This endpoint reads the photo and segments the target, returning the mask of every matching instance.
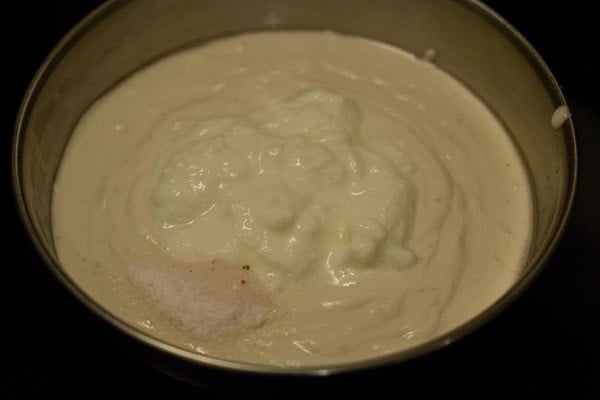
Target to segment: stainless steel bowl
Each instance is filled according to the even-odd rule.
[[[123,339],[167,373],[197,382],[200,370],[211,373],[244,372],[293,375],[323,375],[400,362],[431,352],[471,332],[511,303],[537,276],[558,242],[569,214],[577,176],[577,158],[574,128],[570,120],[557,130],[550,123],[553,111],[566,102],[551,72],[528,42],[505,21],[484,5],[475,0],[405,0],[372,2],[367,0],[137,0],[114,0],[106,3],[83,20],[58,44],[37,73],[24,99],[17,121],[12,162],[14,185],[23,221],[45,262],[66,288],[91,310],[115,328]],[[84,293],[62,269],[55,250],[51,222],[51,207],[53,182],[64,150],[75,124],[92,102],[132,72],[162,56],[186,46],[241,32],[271,29],[325,29],[372,38],[421,54],[428,48],[436,49],[436,64],[463,82],[493,110],[511,133],[529,169],[534,200],[534,235],[527,264],[515,284],[489,308],[454,330],[416,347],[391,355],[360,362],[305,368],[283,368],[218,360],[183,350],[148,336],[116,318]]]

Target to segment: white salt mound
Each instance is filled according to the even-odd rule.
[[[130,281],[146,296],[152,301],[157,308],[174,322],[198,336],[207,337],[233,333],[259,326],[268,318],[272,308],[272,302],[268,292],[256,279],[249,266],[235,266],[222,263],[186,264],[171,260],[167,261],[149,261],[130,263],[128,269]]]

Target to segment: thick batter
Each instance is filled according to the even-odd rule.
[[[268,33],[235,36],[171,55],[132,75],[97,101],[82,118],[69,143],[55,185],[53,220],[57,250],[65,270],[94,300],[129,323],[162,340],[209,356],[250,362],[292,366],[326,364],[373,357],[411,347],[454,328],[492,304],[516,279],[527,255],[531,231],[531,200],[527,175],[512,141],[491,112],[465,87],[431,63],[381,43],[327,32]]]

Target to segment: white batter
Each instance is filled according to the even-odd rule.
[[[279,365],[316,365],[368,358],[408,348],[452,329],[492,304],[515,281],[526,258],[531,232],[532,207],[527,175],[510,138],[488,109],[461,84],[428,62],[381,43],[324,32],[270,33],[240,35],[174,54],[134,74],[96,102],[82,118],[69,143],[55,185],[53,220],[58,254],[67,273],[98,303],[151,335],[181,347],[220,358]]]

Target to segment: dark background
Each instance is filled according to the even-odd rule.
[[[545,60],[562,86],[574,116],[580,151],[580,176],[574,210],[566,232],[553,258],[536,281],[519,300],[483,328],[443,350],[408,364],[330,380],[340,385],[353,382],[354,393],[371,393],[373,397],[427,396],[434,393],[465,398],[542,398],[557,394],[577,399],[600,399],[600,209],[597,205],[600,194],[600,113],[597,53],[600,21],[592,10],[592,2],[577,0],[557,3],[528,0],[487,0],[488,4],[513,24],[533,45]],[[0,9],[2,48],[2,125],[4,173],[2,212],[8,257],[3,258],[1,323],[2,341],[0,398],[27,398],[44,396],[118,398],[128,395],[138,398],[179,397],[183,396],[214,397],[208,391],[189,386],[159,373],[111,341],[100,323],[64,289],[46,269],[22,228],[12,196],[9,166],[13,126],[20,101],[36,69],[59,39],[81,18],[101,2],[97,0],[55,0],[43,1],[4,2]],[[313,390],[322,390],[324,385],[321,381]]]

